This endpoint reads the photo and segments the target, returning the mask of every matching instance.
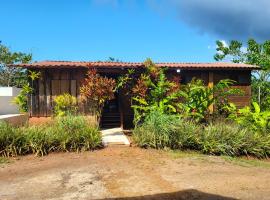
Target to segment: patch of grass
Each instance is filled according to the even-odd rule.
[[[166,150],[166,151],[170,157],[174,159],[185,158],[202,158],[207,156],[199,152],[195,151],[187,150],[183,151],[179,150],[168,150],[170,149]]]
[[[228,162],[232,163],[233,164],[245,167],[259,167],[270,168],[270,161],[269,159],[265,160],[261,160],[254,158],[246,158],[225,156],[221,156],[221,158]]]
[[[170,158],[175,159],[182,159],[189,158],[193,160],[198,160],[206,162],[215,163],[213,160],[217,161],[219,159],[223,160],[223,161],[231,164],[238,165],[244,167],[257,167],[270,168],[270,159],[264,160],[262,158],[262,160],[255,158],[236,157],[226,156],[211,156],[200,153],[202,152],[187,150],[188,151],[174,150],[167,149],[169,150],[165,150],[166,153]],[[211,158],[215,158],[216,159],[211,159]],[[165,151],[163,150],[162,150],[163,152]]]
[[[0,157],[0,165],[4,164],[9,163],[9,160],[8,159],[4,157]]]

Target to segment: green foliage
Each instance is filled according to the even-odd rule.
[[[162,113],[169,114],[181,114],[181,116],[191,118],[200,121],[208,118],[210,113],[209,106],[215,104],[219,112],[222,112],[224,107],[228,104],[228,95],[241,94],[240,89],[234,89],[230,88],[234,83],[234,81],[226,79],[227,80],[222,80],[213,87],[206,86],[202,80],[193,79],[191,82],[183,86],[180,85],[180,80],[174,77],[170,80],[167,79],[166,74],[166,69],[158,67],[149,58],[144,63],[145,67],[145,71],[135,78],[132,72],[119,79],[120,87],[122,89],[125,85],[129,85],[129,87],[132,92],[132,107],[134,111],[134,124],[136,125],[142,122],[148,114],[155,110],[157,110]]]
[[[207,154],[220,155],[238,156],[243,155],[249,155],[254,156],[260,158],[264,158],[270,156],[270,135],[265,135],[257,133],[252,132],[248,129],[242,127],[235,124],[218,123],[216,124],[211,124],[205,128],[201,136],[199,144],[202,152]]]
[[[91,127],[88,122],[85,117],[79,116],[76,117],[72,116],[68,116],[66,117],[62,117],[57,119],[56,123],[56,127],[58,127],[58,136],[60,136],[60,150],[63,151],[85,151],[94,149],[101,146],[101,135],[97,127]]]
[[[264,158],[270,156],[270,135],[258,132],[254,132],[235,123],[230,123],[225,121],[207,125],[201,125],[194,122],[185,120],[175,115],[169,115],[155,111],[150,113],[142,124],[135,127],[133,134],[134,141],[141,147],[146,148],[167,148],[183,150],[195,150],[200,151],[206,154],[218,155],[241,156],[241,155],[254,156],[260,158]]]
[[[101,134],[96,127],[89,126],[87,121],[84,117],[80,116],[66,116],[64,117],[60,117],[55,119],[56,121],[50,125],[34,126],[18,128],[11,127],[11,126],[5,123],[0,123],[0,155],[5,157],[23,155],[32,153],[41,156],[46,155],[51,152],[62,151],[77,151],[75,152],[91,150],[101,147]]]
[[[1,122],[0,120],[0,156],[8,157],[11,156],[15,156],[23,154],[25,151],[25,139],[22,134],[22,133],[18,131],[18,129],[11,126],[4,122]]]
[[[82,84],[80,88],[80,93],[82,97],[84,102],[88,104],[90,112],[91,112],[99,117],[100,117],[103,108],[106,101],[110,100],[114,98],[114,93],[116,89],[116,83],[114,79],[102,76],[100,74],[96,73],[98,72],[94,69],[87,71],[87,75]]]
[[[155,148],[159,149],[161,148],[184,149],[188,148],[193,149],[197,149],[197,135],[200,130],[200,126],[196,125],[194,122],[181,119],[180,116],[169,114],[165,114],[158,111],[153,111],[146,117],[145,121],[134,129],[133,134],[134,141],[141,147],[148,148]]]
[[[257,43],[254,39],[250,39],[247,43],[247,49],[243,48],[243,43],[233,40],[227,47],[222,41],[217,41],[217,52],[215,56],[214,55],[215,60],[220,61],[220,60],[229,59],[233,62],[238,63],[243,63],[255,65],[261,67],[262,70],[253,73],[252,82],[252,89],[253,101],[257,101],[263,110],[269,110],[270,108],[269,104],[270,100],[270,59],[270,40],[267,40],[263,43]]]
[[[54,101],[55,105],[54,107],[54,111],[56,116],[65,116],[69,114],[74,114],[77,110],[77,102],[76,97],[73,96],[69,94],[65,93],[65,94],[60,95],[55,98]]]
[[[29,83],[25,83],[22,87],[22,89],[18,95],[13,99],[13,103],[17,104],[19,107],[20,112],[22,112],[23,113],[28,111],[28,96],[33,93],[33,89],[30,85]],[[39,78],[40,76],[40,72],[37,72],[29,70],[29,75],[27,76],[31,79],[32,83],[32,87],[33,85],[33,81]]]
[[[270,111],[261,111],[260,107],[257,102],[253,102],[252,105],[252,107],[247,106],[247,107],[240,109],[237,111],[235,108],[235,112],[230,115],[229,117],[234,120],[239,124],[242,126],[247,127],[256,132],[258,131],[261,132],[269,132],[270,134]]]
[[[179,119],[177,116],[164,114],[159,111],[154,111],[150,113],[149,113],[144,122],[144,123],[139,126],[136,127],[133,133],[133,137],[135,142],[141,147],[148,148],[148,147],[160,149],[159,148],[171,147],[171,139],[172,135],[176,128],[176,124],[178,123]]]
[[[30,86],[28,82],[27,84],[24,85],[19,94],[15,97],[14,98],[12,102],[15,104],[17,104],[21,113],[24,113],[28,111],[28,95],[33,92],[33,90]]]
[[[139,79],[135,83],[132,88],[132,108],[134,109],[135,117],[135,121],[134,119],[135,124],[141,122],[151,111],[157,110],[162,113],[166,113],[168,114],[172,113],[176,113],[175,102],[182,96],[182,91],[178,90],[179,82],[169,81],[166,77],[165,73],[165,69],[159,68],[149,59],[145,60],[146,72],[140,75]]]
[[[209,109],[210,105],[214,104],[219,112],[223,111],[225,106],[229,105],[228,99],[228,95],[241,94],[241,90],[229,88],[234,84],[234,81],[228,79],[222,80],[216,84],[212,87],[205,86],[202,80],[194,79],[191,82],[181,88],[182,90],[183,97],[182,101],[177,104],[179,110],[181,114],[185,117],[191,118],[197,121],[200,121],[209,117],[210,111]]]
[[[11,50],[0,42],[0,85],[3,86],[12,86],[21,87],[25,84],[27,83],[27,77],[26,72],[24,69],[7,66],[9,65],[21,63],[28,63],[32,60],[32,56],[31,54],[27,54],[20,52],[11,52]]]
[[[223,42],[219,41],[216,42],[217,46],[217,52],[214,57],[217,61],[223,60],[227,58],[229,58],[232,62],[239,63],[245,63],[259,66],[264,70],[269,70],[270,68],[270,40],[266,40],[265,42],[261,44],[257,43],[254,39],[249,39],[247,43],[247,49],[245,50],[243,49],[243,45],[241,42],[234,40],[230,41],[229,45],[227,47]]]
[[[252,100],[259,103],[262,110],[270,110],[270,71],[259,71],[261,72],[254,73],[252,77],[252,91],[253,95],[252,96]]]

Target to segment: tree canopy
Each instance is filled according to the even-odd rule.
[[[258,101],[262,109],[270,109],[270,50],[270,40],[267,40],[262,43],[258,43],[253,39],[249,39],[245,47],[240,41],[233,40],[227,45],[221,41],[216,41],[217,49],[216,47],[217,53],[213,56],[216,61],[226,60],[226,59],[236,63],[243,63],[255,65],[261,67],[261,70],[254,72],[252,77],[252,81],[253,101]]]
[[[233,62],[238,63],[245,63],[259,66],[264,70],[270,70],[270,40],[268,40],[263,43],[259,43],[257,42],[253,39],[249,39],[245,48],[241,42],[234,40],[233,40],[227,45],[223,42],[222,41],[218,41],[216,42],[217,46],[216,51],[217,49],[217,52],[214,57],[215,61],[220,61],[225,59],[229,59]]]
[[[12,52],[7,46],[3,45],[0,40],[0,85],[3,86],[15,86],[20,87],[24,84],[27,79],[27,77],[24,70],[20,68],[17,68],[8,66],[8,65],[22,63],[28,63],[32,60],[32,56],[33,55],[20,52]]]

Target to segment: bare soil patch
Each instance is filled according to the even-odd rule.
[[[50,123],[54,120],[50,117],[33,117],[29,118],[29,125],[42,125],[48,123]]]
[[[78,199],[121,199],[125,200],[134,199],[246,199],[270,199],[270,168],[257,166],[241,166],[225,160],[222,157],[189,155],[179,156],[163,151],[151,150],[146,150],[133,147],[112,147],[92,152],[76,153],[61,153],[51,154],[44,157],[26,156],[17,158],[8,163],[0,165],[0,199],[5,200],[18,199],[22,200],[39,199],[63,200]]]

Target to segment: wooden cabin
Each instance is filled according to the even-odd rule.
[[[65,93],[69,93],[79,99],[80,97],[79,90],[81,83],[85,76],[88,69],[90,68],[94,68],[102,75],[115,78],[126,73],[128,69],[143,70],[144,68],[144,63],[118,62],[79,62],[57,61],[45,61],[29,64],[20,64],[15,66],[42,72],[41,73],[41,77],[33,83],[34,93],[32,96],[32,104],[29,109],[31,117],[48,117],[52,115],[53,111],[53,100],[55,96]],[[207,85],[211,86],[223,79],[231,79],[237,82],[233,87],[242,89],[244,91],[244,95],[240,96],[231,96],[229,99],[239,107],[243,107],[250,104],[251,98],[251,71],[259,68],[255,66],[243,64],[229,63],[157,63],[157,66],[168,68],[167,72],[168,76],[173,77],[175,76],[180,78],[182,84],[188,83],[195,77],[203,80]],[[107,103],[104,108],[101,121],[103,127],[118,127],[128,128],[132,126],[133,114],[130,104],[129,98],[120,91],[115,95],[115,99]]]

